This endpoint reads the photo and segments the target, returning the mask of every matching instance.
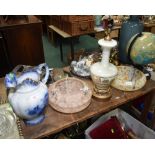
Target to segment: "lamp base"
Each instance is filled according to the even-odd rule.
[[[96,90],[98,89],[94,88],[93,93],[93,97],[97,98],[98,99],[110,99],[112,95],[111,92],[110,88],[106,91]]]

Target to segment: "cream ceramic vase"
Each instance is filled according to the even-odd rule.
[[[100,39],[98,42],[98,43],[102,48],[102,58],[101,62],[98,62],[94,64],[90,67],[91,77],[94,83],[94,87],[93,96],[98,98],[103,99],[109,98],[111,97],[110,84],[113,79],[114,79],[118,72],[116,66],[110,63],[109,62],[110,53],[111,49],[117,45],[117,43],[116,41],[112,39],[110,40]]]

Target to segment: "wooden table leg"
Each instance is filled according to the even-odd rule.
[[[148,113],[152,102],[153,96],[155,92],[153,91],[149,93],[145,96],[144,103],[144,108],[142,112],[140,117],[140,121],[144,123],[145,125],[147,122],[147,115]]]
[[[61,60],[63,63],[63,56],[62,43],[62,38],[60,36],[60,54]]]
[[[118,40],[120,37],[120,28],[118,31]]]
[[[152,123],[152,129],[155,130],[155,108],[154,110]]]
[[[70,40],[71,52],[71,59],[73,62],[74,58],[74,47],[73,38],[71,36]]]
[[[144,31],[147,32],[151,32],[152,27],[144,27]]]
[[[58,46],[56,44],[55,32],[52,30],[48,28],[47,30],[47,34],[49,42],[51,42],[54,47]]]

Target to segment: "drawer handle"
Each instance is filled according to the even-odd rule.
[[[88,29],[88,25],[86,24],[80,24],[80,30],[82,31],[86,31]]]

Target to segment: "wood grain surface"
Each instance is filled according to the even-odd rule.
[[[117,107],[135,99],[146,94],[147,94],[152,91],[155,90],[155,82],[151,80],[149,80],[144,87],[140,90],[133,92],[124,92],[119,90],[113,89],[112,90],[112,98],[109,100],[105,101],[99,100],[92,98],[91,103],[87,108],[80,112],[73,114],[66,114],[58,112],[53,109],[49,106],[46,107],[45,114],[46,118],[45,119],[42,123],[35,126],[26,126],[22,121],[22,128],[24,136],[24,138],[41,138],[58,132],[79,122],[81,122],[99,114],[101,114],[109,111]],[[92,87],[93,87],[92,81],[88,80],[83,80],[86,82]]]
[[[5,86],[4,85],[4,78],[0,78],[0,99],[6,100],[7,99],[7,95]]]
[[[98,100],[94,98],[91,99],[91,103],[87,108],[80,112],[72,114],[67,114],[61,113],[56,111],[48,105],[45,110],[45,120],[41,123],[37,125],[33,126],[27,126],[21,121],[22,130],[23,132],[24,138],[42,138],[52,134],[54,134],[79,122],[81,122],[99,114],[102,114],[107,112],[133,100],[144,95],[148,95],[145,97],[148,99],[150,94],[150,98],[148,102],[150,102],[152,94],[151,92],[155,91],[155,81],[149,80],[143,88],[137,91],[131,92],[125,92],[112,88],[112,98],[106,101],[102,100]],[[2,95],[6,96],[5,89],[3,82],[4,79],[0,79],[0,95]],[[146,101],[144,107],[144,111],[142,114],[142,118],[144,121],[144,116],[146,116],[146,109],[148,109],[148,104]],[[92,88],[93,88],[93,84],[91,80],[83,80]]]

